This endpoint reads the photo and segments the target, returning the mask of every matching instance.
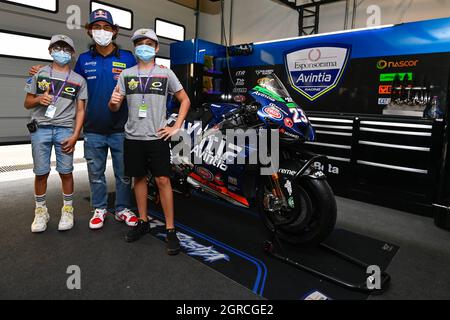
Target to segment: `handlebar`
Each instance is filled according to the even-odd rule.
[[[246,105],[242,105],[237,108],[234,110],[222,116],[224,120],[229,120],[235,118],[242,115],[242,114],[249,113],[256,113],[258,110],[260,106],[258,103],[252,103],[254,104]]]

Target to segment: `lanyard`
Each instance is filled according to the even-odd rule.
[[[57,101],[62,93],[63,90],[71,74],[71,70],[70,70],[64,82],[56,95],[54,95],[52,104],[54,105],[58,102]],[[52,90],[53,93],[55,93],[55,88],[54,83],[52,77],[53,79],[52,73],[53,75],[53,68],[50,68],[50,78]]]
[[[138,66],[138,75],[140,88],[142,92],[142,103],[144,106],[145,102],[145,89],[146,89],[148,85],[150,80],[150,76],[155,68],[156,65],[154,65],[150,70],[147,80],[143,88],[142,84],[140,68]]]

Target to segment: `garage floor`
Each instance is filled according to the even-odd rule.
[[[163,242],[149,236],[134,244],[124,243],[123,237],[127,229],[124,225],[117,223],[110,216],[104,229],[94,233],[87,228],[90,215],[89,203],[84,199],[90,195],[85,164],[80,162],[75,173],[76,193],[75,201],[76,223],[75,229],[67,233],[58,233],[57,226],[61,204],[59,178],[54,173],[50,178],[47,200],[52,218],[46,233],[39,235],[31,234],[30,229],[34,208],[32,175],[28,172],[0,173],[0,275],[0,299],[261,299],[248,289],[186,255],[171,257],[166,255]],[[436,228],[431,219],[338,197],[338,226],[348,230],[400,245],[400,249],[387,271],[392,275],[392,287],[384,294],[370,299],[450,299],[450,233]],[[71,265],[77,265],[81,267],[82,289],[77,292],[66,289],[67,267]],[[110,190],[113,190],[113,174],[109,166],[108,175]],[[28,178],[17,180],[19,176]]]

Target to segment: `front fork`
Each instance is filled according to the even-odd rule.
[[[280,202],[283,208],[287,208],[287,201],[285,196],[283,192],[282,191],[280,183],[280,178],[278,173],[275,173],[271,175],[272,189],[272,193]]]

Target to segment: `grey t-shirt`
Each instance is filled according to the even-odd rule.
[[[148,80],[150,70],[141,70],[140,79],[138,73],[138,66],[127,69],[122,72],[118,81],[119,88],[121,94],[126,96],[128,105],[129,113],[128,120],[125,126],[125,135],[127,139],[132,140],[150,141],[159,139],[157,131],[166,126],[167,100],[168,94],[173,94],[183,90],[183,87],[178,79],[172,70],[156,65],[150,74],[150,79]],[[143,103],[143,99],[147,108],[146,117],[139,117],[139,108]],[[146,88],[143,87],[148,82]]]
[[[83,77],[71,70],[70,75],[58,99],[55,104],[56,110],[54,117],[52,119],[45,116],[47,107],[39,105],[31,110],[31,119],[37,121],[38,125],[51,125],[65,127],[74,127],[76,112],[76,100],[87,100],[88,96],[86,81]],[[35,75],[28,80],[25,88],[25,92],[36,95],[42,95],[50,86],[50,94],[55,95],[59,92],[67,76],[67,73],[63,73],[53,70],[51,80],[50,77],[51,66],[45,66],[38,71]],[[51,81],[54,85],[55,92],[52,91]]]

